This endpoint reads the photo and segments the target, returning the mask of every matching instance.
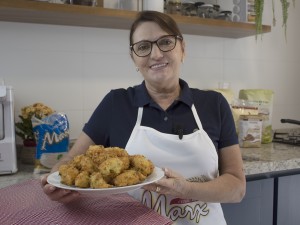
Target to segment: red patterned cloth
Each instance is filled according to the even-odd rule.
[[[88,225],[90,224],[95,225],[99,224],[108,225],[169,225],[173,223],[167,218],[163,217],[140,203],[127,194],[119,194],[102,197],[90,197],[84,196],[68,205],[63,204],[49,200],[43,192],[38,179],[25,181],[25,182],[0,189],[0,225],[33,225],[37,224],[46,225]]]

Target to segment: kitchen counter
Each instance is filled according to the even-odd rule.
[[[300,174],[300,146],[294,146],[285,144],[273,143],[268,144],[262,144],[261,148],[241,148],[242,155],[244,164],[244,169],[247,180],[253,180],[283,175]],[[29,179],[36,178],[40,177],[40,175],[33,174],[34,166],[35,165],[31,165],[19,163],[18,166],[18,172],[14,174],[4,175],[0,175],[0,188],[12,185]]]
[[[34,165],[18,163],[18,170],[16,173],[12,174],[0,175],[0,188],[1,188],[15,184],[31,179],[40,177],[40,175],[33,174],[34,166]]]
[[[299,173],[300,175],[300,146],[296,146],[284,144],[276,143],[271,143],[267,144],[262,144],[261,148],[241,148],[242,155],[244,164],[244,170],[247,178],[259,178],[274,177],[282,175],[289,175]]]
[[[277,143],[272,143],[268,144],[264,144],[259,148],[241,148],[247,183],[246,186],[246,194],[241,202],[232,204],[222,204],[222,206],[227,223],[231,225],[254,225],[252,224],[261,225],[287,225],[285,224],[294,225],[299,224],[300,218],[299,210],[300,192],[299,188],[300,182],[300,146],[296,146]]]

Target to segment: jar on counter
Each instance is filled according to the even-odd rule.
[[[199,17],[204,18],[215,18],[216,16],[219,12],[220,7],[219,5],[207,4],[200,4],[198,7],[197,14]]]
[[[185,16],[197,16],[197,9],[194,2],[185,2],[187,3],[182,3],[181,12],[182,15]]]
[[[229,21],[232,21],[232,12],[230,11],[222,11],[214,18],[217,19]]]
[[[142,2],[142,6],[143,10],[151,10],[155,11],[164,12],[164,1],[160,0],[150,0],[152,1],[147,0],[143,0]]]
[[[91,6],[97,6],[97,0],[66,0],[65,3],[68,4],[80,5]]]
[[[196,15],[200,17],[203,17],[204,19],[204,15],[201,14],[201,10],[202,11],[200,7],[206,3],[203,2],[195,2],[194,7],[195,5],[196,11]]]
[[[176,14],[181,15],[181,4],[182,6],[181,0],[167,0],[166,5],[166,12],[169,14]]]

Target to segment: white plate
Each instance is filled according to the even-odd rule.
[[[153,173],[149,176],[143,182],[139,184],[121,187],[116,187],[99,189],[87,188],[77,188],[79,187],[65,185],[60,182],[60,176],[58,172],[58,171],[53,173],[49,175],[47,179],[48,183],[53,185],[59,188],[77,191],[83,194],[102,195],[116,194],[123,193],[137,189],[138,189],[145,185],[155,182],[159,180],[164,176],[164,172],[161,168],[155,167]]]

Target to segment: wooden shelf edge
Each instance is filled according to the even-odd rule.
[[[130,29],[131,24],[138,13],[135,11],[128,11],[124,10],[108,9],[100,7],[95,7],[75,5],[55,4],[30,0],[1,0],[0,5],[0,21],[15,22],[46,24],[91,27],[118,29]],[[185,34],[231,38],[241,38],[256,35],[255,24],[243,23],[230,22],[222,20],[206,19],[175,15],[171,15],[178,24],[181,31]],[[271,26],[263,25],[263,33],[271,32]]]

